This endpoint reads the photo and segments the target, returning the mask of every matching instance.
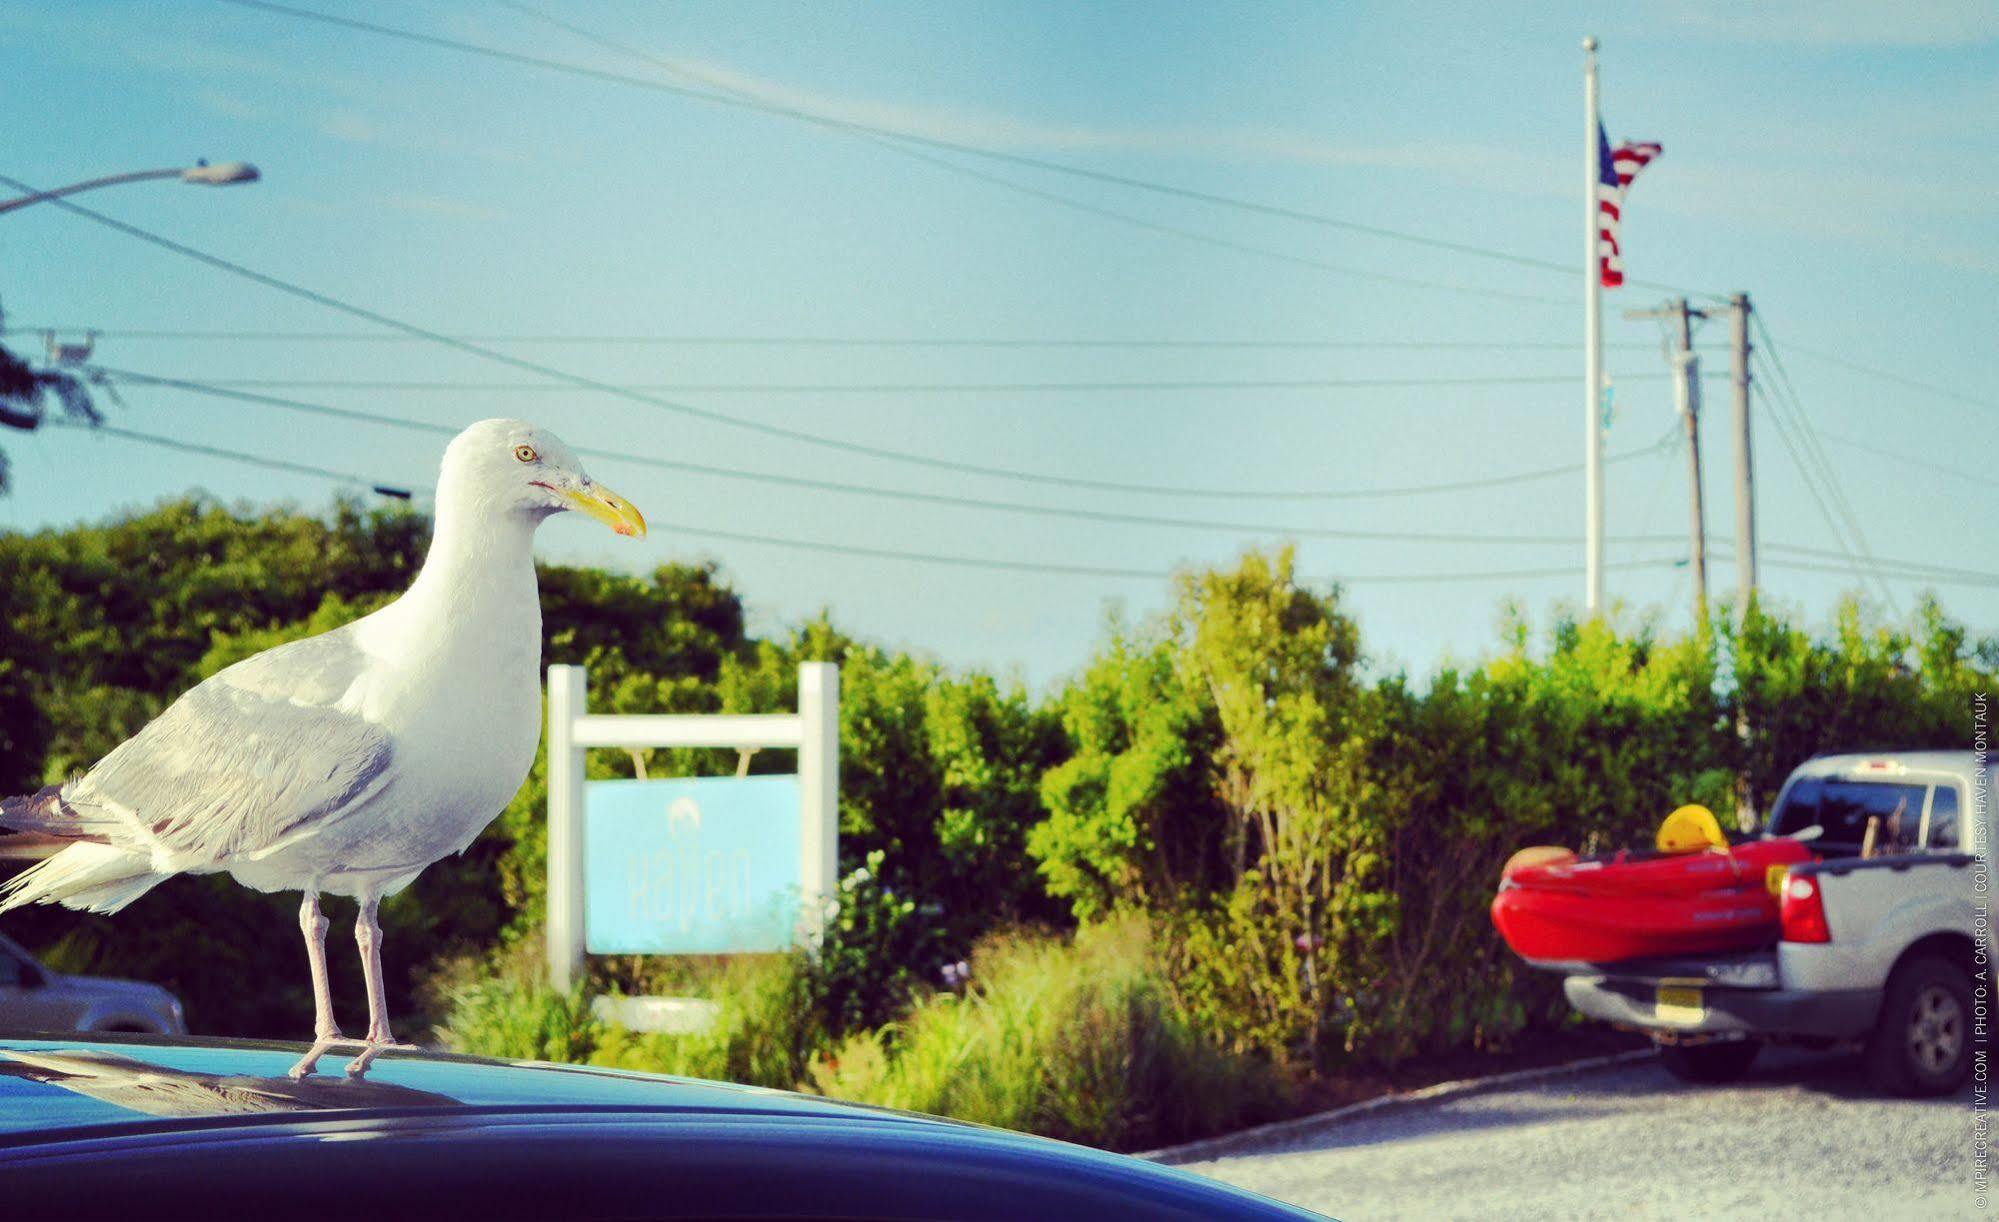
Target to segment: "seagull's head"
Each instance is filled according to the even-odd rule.
[[[558,512],[574,509],[605,524],[620,535],[643,537],[647,532],[643,516],[629,501],[591,478],[567,445],[553,433],[516,419],[489,419],[469,426],[450,443],[445,454],[439,484],[440,502],[449,494],[477,513],[520,513],[536,523]]]

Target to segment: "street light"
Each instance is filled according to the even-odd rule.
[[[190,167],[138,171],[96,178],[0,202],[0,213],[91,189],[134,182],[171,178],[197,185],[222,186],[254,182],[261,177],[254,165],[239,161],[230,161],[211,164],[203,160]]]

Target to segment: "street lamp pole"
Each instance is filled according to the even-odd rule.
[[[0,202],[0,213],[92,189],[135,182],[174,178],[184,182],[199,185],[222,186],[253,182],[260,178],[259,170],[249,163],[234,161],[212,164],[202,161],[191,167],[144,170],[100,177]]]

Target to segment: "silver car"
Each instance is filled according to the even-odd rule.
[[[0,1032],[134,1032],[178,1035],[186,1033],[181,1001],[164,988],[143,982],[59,974],[46,969],[18,944],[0,934]]]

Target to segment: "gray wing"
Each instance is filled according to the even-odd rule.
[[[368,661],[344,629],[272,649],[232,666],[192,689],[79,780],[63,788],[61,799],[82,830],[134,851],[165,854],[177,870],[254,854],[307,825],[340,811],[362,797],[384,774],[393,759],[393,739],[377,725],[331,706],[351,685]]]

